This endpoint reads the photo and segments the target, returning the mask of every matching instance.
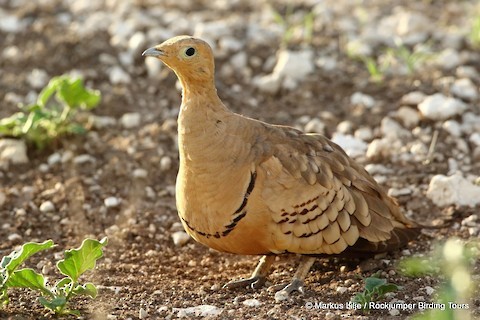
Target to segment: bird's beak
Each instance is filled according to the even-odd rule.
[[[142,56],[147,56],[158,57],[165,56],[165,52],[156,48],[157,47],[151,47],[153,48],[149,48],[142,53]]]

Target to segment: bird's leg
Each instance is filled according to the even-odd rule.
[[[316,258],[309,256],[302,256],[301,260],[297,269],[290,283],[271,286],[269,289],[275,291],[284,291],[289,294],[294,291],[297,291],[303,294],[304,292],[303,288],[304,284],[304,280],[310,269],[314,263]]]
[[[275,255],[264,255],[260,260],[257,266],[252,274],[250,278],[238,280],[231,281],[224,285],[223,288],[234,289],[234,288],[250,286],[253,289],[259,289],[264,285],[266,281],[266,277],[269,272],[271,266],[275,259]]]

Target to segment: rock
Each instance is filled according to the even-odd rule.
[[[197,317],[214,317],[222,313],[223,309],[217,307],[212,305],[198,305],[200,306],[196,306],[187,308],[173,308],[172,310],[173,312],[177,312],[177,317],[181,318],[194,316]]]
[[[51,212],[55,211],[55,207],[53,203],[50,201],[46,201],[42,203],[41,204],[39,208],[40,212],[44,213]]]
[[[354,134],[355,138],[360,139],[364,141],[371,141],[373,138],[374,137],[372,129],[369,127],[362,127],[358,129],[357,129]]]
[[[480,203],[480,186],[475,185],[466,179],[460,174],[456,174],[451,176],[437,175],[433,176],[430,182],[426,195],[430,199],[438,206],[442,206],[454,204],[457,205],[466,205],[472,207]]]
[[[324,134],[325,132],[325,125],[321,120],[317,118],[313,118],[305,124],[304,131],[306,132],[313,133],[317,133]]]
[[[473,214],[462,220],[461,225],[463,226],[472,227],[476,227],[480,225],[479,217],[477,214]]]
[[[410,107],[404,106],[402,106],[397,110],[396,115],[403,125],[405,127],[410,129],[416,127],[420,121],[420,117],[418,111]]]
[[[275,94],[280,88],[282,81],[282,80],[279,74],[272,73],[267,75],[259,76],[253,78],[253,83],[260,91],[271,94]]]
[[[7,198],[4,192],[0,192],[0,210],[6,202]]]
[[[243,305],[245,305],[251,307],[257,307],[261,305],[261,302],[259,300],[255,299],[248,299],[244,301],[243,300]]]
[[[344,134],[348,134],[352,132],[354,126],[352,122],[348,120],[343,120],[345,121],[342,121],[337,125],[336,130],[339,133]]]
[[[93,122],[93,127],[97,129],[101,129],[114,126],[117,124],[117,120],[115,118],[108,116],[102,116],[92,115],[91,118]],[[147,59],[145,60],[149,60],[151,59]]]
[[[347,287],[340,286],[336,288],[336,292],[337,292],[341,294],[345,293],[348,289]]]
[[[147,38],[144,32],[136,31],[131,37],[128,42],[128,48],[132,54],[136,55],[143,51],[145,49],[147,41]]]
[[[24,140],[12,139],[4,138],[6,139],[0,139],[0,167],[8,167],[9,164],[23,164],[29,162],[27,155],[27,147]]]
[[[394,188],[390,188],[388,191],[388,195],[392,197],[396,197],[408,195],[412,194],[412,190],[408,188],[400,188],[402,189]]]
[[[478,90],[477,88],[469,78],[463,78],[461,79],[457,79],[452,85],[450,89],[451,93],[456,96],[463,99],[470,101],[475,100],[478,98]]]
[[[424,289],[427,294],[428,295],[432,295],[435,291],[435,289],[429,286],[426,286]]]
[[[415,105],[415,106],[421,103],[427,96],[422,92],[418,91],[414,91],[405,95],[401,98],[401,102],[402,104],[411,105]]]
[[[350,98],[350,103],[353,105],[360,105],[365,107],[369,109],[373,107],[376,103],[375,99],[371,96],[360,92],[355,92]]]
[[[2,7],[0,10],[0,30],[8,34],[9,33],[16,33],[21,31],[25,28],[26,24],[25,21],[20,20],[17,16],[13,15],[9,15]]]
[[[297,51],[281,50],[278,55],[278,59],[273,71],[273,74],[277,74],[285,82],[286,79],[291,80],[295,85],[304,80],[306,76],[314,71],[315,67],[313,61],[313,51],[309,50]]]
[[[424,42],[430,34],[434,24],[425,16],[419,12],[412,12],[402,7],[396,7],[393,14],[385,17],[375,24],[376,28],[375,32],[379,38],[378,40],[390,46],[395,45],[394,39],[398,39],[403,45],[415,45]]]
[[[113,66],[115,67],[110,68],[108,72],[109,79],[110,83],[114,84],[128,84],[131,82],[131,78],[129,74],[122,69],[122,68],[118,66]]]
[[[236,70],[241,71],[243,72],[247,66],[247,56],[246,52],[242,51],[237,53],[231,57],[230,61],[232,65]]]
[[[104,203],[107,208],[114,208],[119,206],[121,202],[121,200],[119,198],[112,196],[104,199]]]
[[[96,162],[96,159],[92,156],[88,154],[82,154],[73,158],[73,163],[77,165],[81,165],[87,163],[87,162],[94,163]],[[62,158],[62,162],[64,162],[63,160],[63,156]]]
[[[144,59],[144,62],[146,67],[147,73],[149,78],[154,78],[158,77],[161,71],[164,67],[163,63],[158,59]]]
[[[351,135],[346,135],[339,133],[334,133],[331,140],[341,146],[348,155],[352,157],[364,156],[368,146],[364,141],[355,137]]]
[[[392,141],[396,140],[400,140],[405,137],[409,137],[411,136],[411,132],[402,128],[402,126],[396,121],[389,117],[386,117],[382,119],[381,123],[381,127],[380,129],[383,136],[389,140]]]
[[[456,76],[460,78],[478,79],[480,76],[475,67],[471,66],[459,66],[456,70]]]
[[[400,311],[397,309],[391,309],[390,308],[389,313],[391,316],[396,316],[400,315]]]
[[[48,82],[50,77],[46,71],[42,69],[40,69],[34,68],[27,77],[27,81],[32,88],[37,89],[41,89],[46,86]]]
[[[185,245],[190,239],[190,237],[186,232],[182,231],[173,232],[171,236],[175,246],[180,246],[178,247]]]
[[[7,239],[12,242],[20,241],[22,238],[22,236],[17,233],[13,233],[8,235]]]
[[[140,168],[138,168],[134,170],[132,175],[133,175],[134,178],[140,179],[144,179],[148,177],[148,173],[147,170]]]
[[[321,56],[315,61],[315,65],[325,71],[332,71],[337,68],[337,65],[338,63],[335,57],[331,56]]]
[[[370,159],[374,159],[389,158],[392,154],[393,148],[395,147],[392,147],[392,143],[389,139],[383,138],[381,139],[375,139],[368,145],[366,153],[366,157]]]
[[[473,133],[468,140],[477,146],[480,146],[480,133],[478,132]]]
[[[148,317],[148,313],[144,308],[140,308],[139,311],[139,319],[144,319]]]
[[[170,170],[172,166],[172,160],[171,158],[167,156],[163,156],[160,160],[160,170],[163,172]]]
[[[444,69],[449,70],[455,68],[461,64],[462,63],[459,52],[458,51],[452,48],[447,48],[437,55],[435,61],[436,64]]]
[[[422,102],[417,106],[424,117],[433,120],[445,120],[456,115],[462,114],[468,107],[461,101],[452,97],[448,97],[440,93],[436,93],[429,96]]]
[[[281,290],[276,292],[274,298],[276,303],[279,303],[284,301],[288,299],[289,297],[289,296],[288,292],[284,290]]]
[[[47,162],[49,166],[53,166],[61,162],[62,157],[60,153],[56,152],[52,154],[47,158]]]
[[[135,112],[133,113],[127,113],[123,114],[120,120],[121,124],[124,128],[129,129],[134,128],[139,126],[141,122],[141,117],[140,113]]]
[[[328,311],[325,315],[325,319],[328,320],[332,320],[336,318],[336,317],[335,313],[334,313],[330,311]]]
[[[442,124],[442,128],[448,132],[448,133],[454,137],[460,137],[462,133],[461,127],[459,123],[457,121],[453,120],[447,120]]]

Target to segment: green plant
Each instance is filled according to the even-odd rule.
[[[469,39],[472,45],[477,48],[480,47],[480,15],[477,15],[473,20],[472,26],[469,35]]]
[[[297,34],[301,34],[299,41],[307,44],[311,43],[313,38],[314,20],[314,13],[311,11],[302,15],[300,20],[295,17],[294,13],[294,9],[292,5],[288,5],[286,9],[286,13],[283,15],[279,12],[274,9],[272,9],[274,21],[283,27],[284,33],[282,37],[282,41],[281,45],[285,47],[286,46],[294,41]]]
[[[90,110],[97,106],[101,98],[100,92],[96,90],[85,89],[82,78],[73,78],[67,75],[60,76],[52,78],[45,88],[40,93],[36,102],[30,105],[19,107],[23,111],[18,112],[7,118],[0,119],[0,135],[24,138],[27,142],[32,143],[39,149],[43,148],[51,142],[61,136],[68,134],[80,134],[86,131],[85,127],[75,118],[79,110]]]
[[[424,257],[413,257],[402,260],[399,264],[399,268],[405,275],[415,277],[428,275],[444,278],[438,290],[437,299],[437,306],[441,306],[441,308],[431,309],[419,314],[415,315],[413,319],[420,320],[445,320],[470,319],[470,310],[473,306],[468,302],[474,287],[471,271],[475,262],[480,258],[480,242],[462,243],[459,239],[451,238],[441,245],[437,245],[429,255]]]
[[[107,237],[99,241],[91,239],[85,239],[82,244],[78,249],[71,249],[64,252],[65,258],[58,261],[56,265],[58,269],[65,277],[56,282],[53,286],[48,285],[46,280],[43,275],[30,268],[18,269],[23,262],[36,253],[54,247],[53,240],[48,240],[42,243],[29,242],[24,244],[19,251],[14,251],[7,256],[3,257],[0,263],[0,307],[9,303],[9,299],[7,291],[11,288],[27,288],[40,292],[39,302],[45,307],[56,314],[61,315],[80,315],[79,311],[68,309],[67,304],[72,297],[78,295],[84,295],[94,298],[97,296],[97,290],[94,284],[90,283],[80,284],[79,278],[84,272],[94,269],[97,260],[103,256],[102,248],[107,244]]]
[[[396,291],[401,288],[395,284],[389,283],[384,279],[378,278],[375,275],[364,279],[365,285],[365,290],[356,294],[352,299],[352,302],[360,304],[362,310],[370,310],[370,302],[375,302],[384,297],[386,293]]]

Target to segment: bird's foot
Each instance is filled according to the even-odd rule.
[[[304,283],[302,280],[298,279],[293,279],[292,282],[282,284],[274,285],[268,288],[269,291],[276,292],[284,292],[288,295],[295,291],[300,292],[298,293],[304,294]]]
[[[249,287],[253,289],[260,289],[264,285],[266,281],[266,277],[262,276],[253,276],[251,277],[246,279],[234,280],[227,283],[222,287],[224,288],[231,289]]]

